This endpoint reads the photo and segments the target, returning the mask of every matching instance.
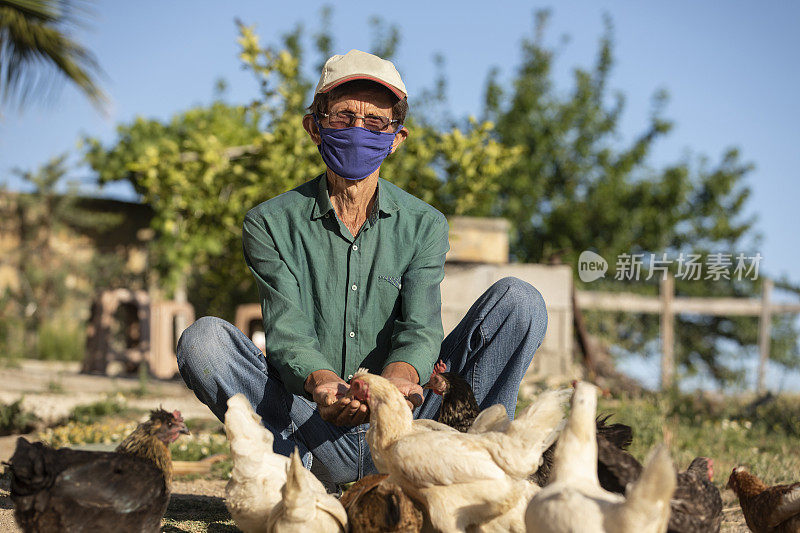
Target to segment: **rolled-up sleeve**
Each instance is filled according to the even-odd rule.
[[[447,220],[439,214],[424,235],[420,235],[418,250],[402,276],[400,293],[401,299],[401,315],[394,325],[390,353],[383,366],[396,362],[406,362],[415,368],[422,383],[429,376],[438,357],[443,339],[443,330],[441,316],[441,292],[440,285],[444,276],[445,256],[449,249]]]
[[[243,246],[246,263],[255,277],[261,300],[266,349],[268,360],[278,371],[286,389],[293,394],[305,395],[304,382],[308,375],[317,370],[325,369],[336,372],[321,351],[319,341],[311,320],[302,310],[300,303],[300,292],[297,280],[282,259],[264,221],[248,213],[243,224]]]

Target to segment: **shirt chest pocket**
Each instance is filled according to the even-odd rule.
[[[400,276],[384,275],[378,275],[375,287],[377,298],[381,311],[386,314],[392,313],[400,302],[400,290],[402,286],[402,279]]]

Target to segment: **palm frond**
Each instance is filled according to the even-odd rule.
[[[64,79],[76,84],[96,106],[102,109],[107,101],[106,97],[94,79],[101,74],[99,65],[91,52],[69,36],[69,27],[81,25],[82,17],[75,14],[78,6],[65,0],[0,0],[0,102],[21,107],[28,103],[32,98],[42,96],[47,100]]]

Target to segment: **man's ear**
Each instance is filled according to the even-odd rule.
[[[394,153],[401,143],[407,138],[409,134],[409,130],[403,126],[400,130],[395,133],[394,141],[393,141],[390,153]]]
[[[303,126],[311,138],[314,143],[318,146],[321,144],[321,139],[318,128],[315,122],[312,114],[306,114],[303,118]]]

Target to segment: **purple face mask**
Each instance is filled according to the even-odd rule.
[[[330,169],[338,175],[351,180],[360,180],[365,178],[377,169],[389,154],[396,134],[395,132],[374,132],[361,127],[350,127],[338,129],[321,127],[315,115],[314,120],[320,133],[321,143],[318,148],[323,160]],[[402,129],[402,124],[396,130]]]

